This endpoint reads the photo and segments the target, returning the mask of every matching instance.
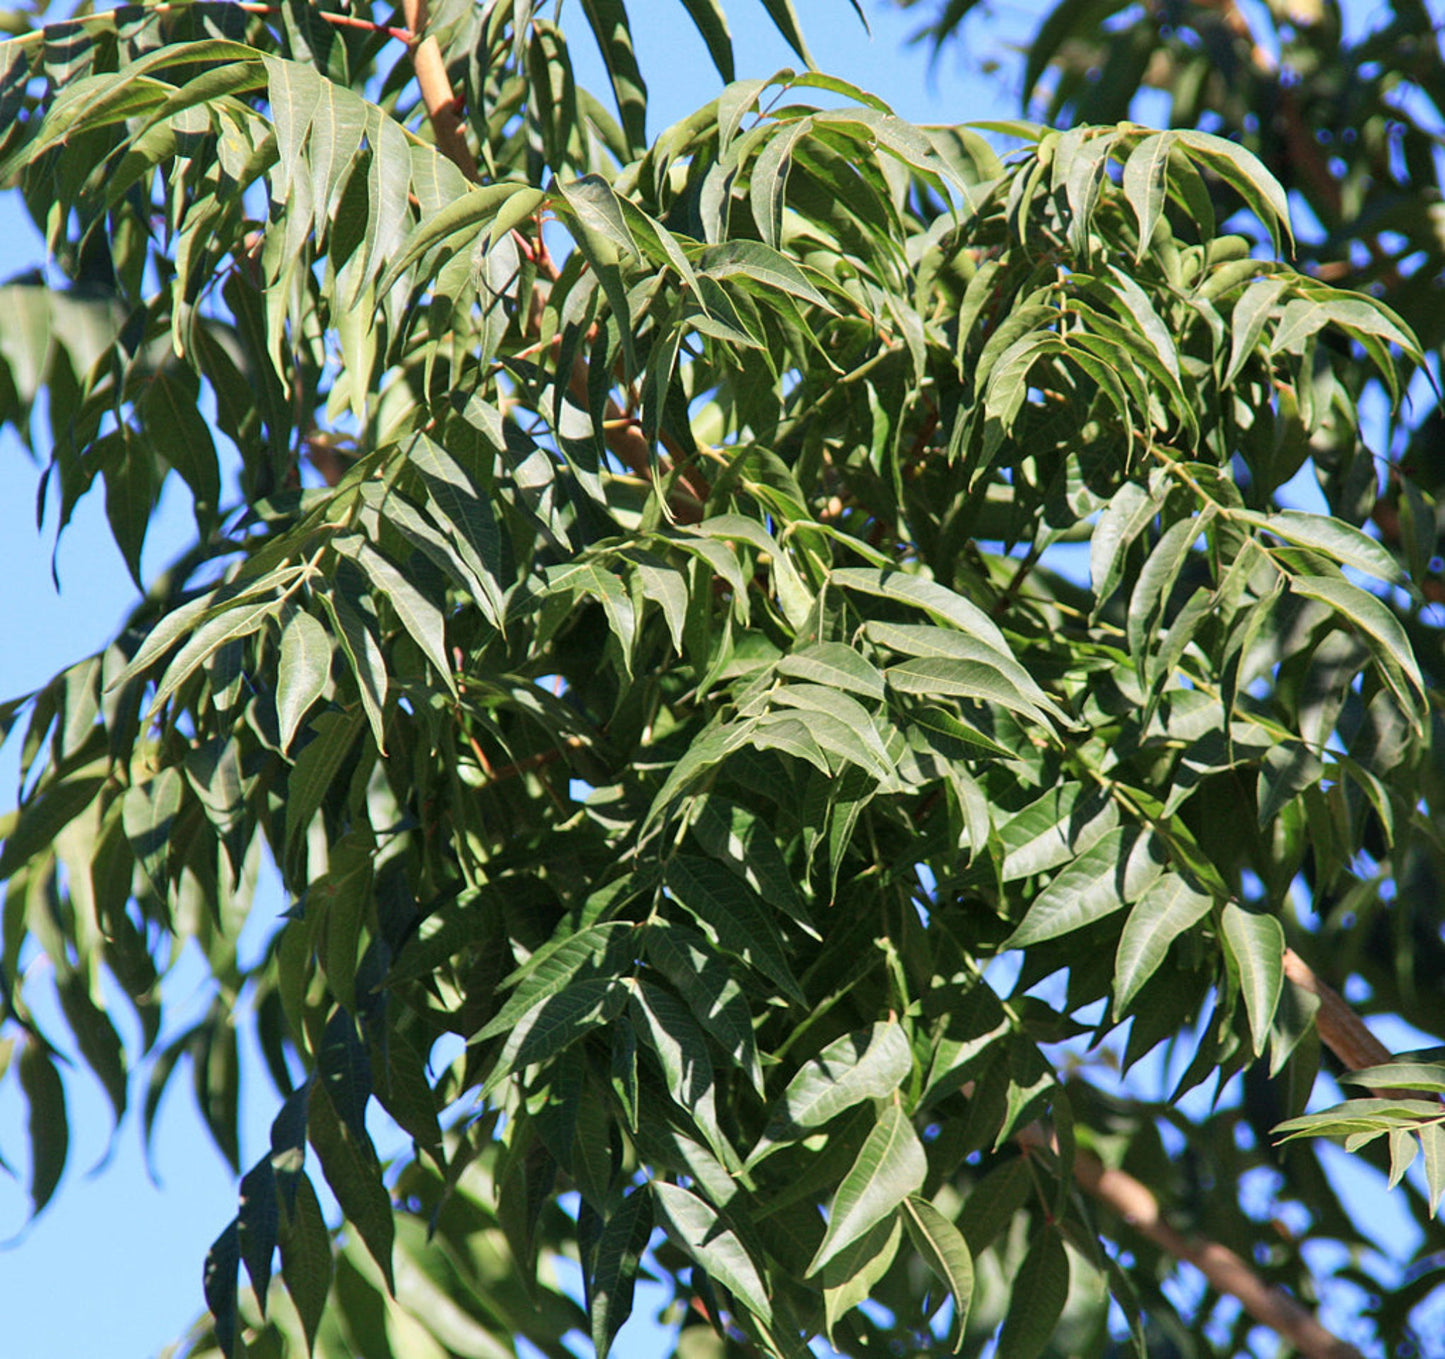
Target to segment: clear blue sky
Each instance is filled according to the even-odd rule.
[[[142,1160],[137,1112],[145,1090],[132,1089],[132,1110],[102,1171],[90,1173],[106,1156],[109,1139],[108,1107],[92,1079],[79,1071],[69,1075],[72,1151],[66,1178],[46,1214],[27,1228],[24,1186],[0,1174],[0,1241],[16,1238],[0,1254],[0,1303],[7,1359],[71,1359],[79,1355],[147,1359],[178,1338],[201,1309],[200,1267],[210,1242],[235,1211],[236,1183],[195,1115],[184,1067],[175,1075],[159,1116],[155,1158],[162,1184],[151,1183]],[[9,433],[0,438],[0,531],[5,573],[0,593],[0,635],[12,640],[0,652],[0,699],[27,691],[105,643],[135,600],[135,592],[109,534],[99,488],[83,500],[57,551],[58,593],[52,581],[53,521],[39,533],[35,524],[36,469]],[[867,0],[871,39],[843,0],[797,0],[804,27],[820,67],[878,93],[914,121],[953,122],[1014,114],[998,82],[969,74],[958,57],[946,57],[931,80],[925,52],[904,44],[918,20]],[[720,83],[678,0],[634,0],[631,10],[642,69],[651,89],[650,131],[655,134],[714,95]],[[738,0],[728,6],[740,77],[765,76],[798,62],[774,32],[758,0]],[[187,496],[173,478],[159,519],[148,538],[143,574],[149,580],[188,540],[191,526]],[[12,195],[0,194],[0,281],[43,260],[43,246]],[[253,1056],[243,1072],[243,1162],[250,1163],[264,1146],[276,1096]],[[0,1087],[0,1155],[25,1174],[27,1141],[13,1076]],[[204,1001],[201,967],[183,965],[167,984],[168,1033],[178,1032]],[[582,36],[574,37],[580,82],[604,96],[600,64]],[[0,753],[0,807],[12,805],[18,756],[13,744]],[[634,1359],[657,1346],[637,1319],[617,1349]],[[1014,5],[1002,26],[1016,36],[1027,30],[1026,9]],[[566,4],[562,19],[580,34],[581,6]],[[130,1039],[136,1034],[121,1003],[113,1013]],[[273,894],[257,910],[272,916],[284,905]]]
[[[201,1309],[200,1265],[210,1241],[235,1211],[235,1181],[193,1112],[186,1071],[181,1070],[161,1110],[156,1149],[161,1186],[147,1179],[135,1117],[122,1126],[104,1171],[88,1174],[108,1152],[108,1111],[93,1081],[79,1073],[67,1080],[73,1117],[70,1167],[55,1201],[39,1221],[26,1228],[24,1187],[0,1175],[0,1240],[17,1237],[0,1255],[0,1304],[7,1359],[63,1359],[92,1354],[114,1359],[147,1359],[178,1338]],[[57,552],[58,594],[51,580],[52,525],[37,533],[34,509],[38,474],[10,436],[0,437],[0,543],[5,547],[5,575],[0,595],[0,636],[23,641],[0,649],[0,699],[28,690],[104,643],[134,600],[134,590],[110,538],[98,490],[83,501]],[[865,33],[843,0],[796,0],[819,66],[880,94],[903,116],[926,123],[1014,116],[1017,96],[997,78],[982,78],[975,64],[1030,34],[1040,1],[993,6],[993,17],[974,22],[971,60],[951,51],[931,75],[925,50],[904,44],[919,18],[864,0],[873,33]],[[641,67],[650,85],[653,134],[715,94],[718,78],[677,0],[635,0],[631,7]],[[797,61],[773,31],[757,0],[735,0],[728,8],[741,77],[764,76]],[[250,1163],[264,1146],[276,1096],[253,1055],[243,1070],[243,1162]],[[0,195],[0,280],[42,260],[41,244],[11,196]],[[173,485],[148,542],[143,574],[149,579],[190,537],[189,508],[184,491]],[[204,1003],[202,968],[183,964],[167,983],[170,1034]],[[13,1079],[0,1087],[0,1155],[24,1172],[26,1139]],[[657,1339],[641,1318],[648,1306],[640,1293],[638,1315],[616,1349],[632,1359],[657,1352]],[[601,95],[605,90],[599,63],[578,37],[579,79]],[[0,751],[0,808],[9,804],[15,781],[16,751]],[[259,903],[256,925],[262,937],[282,905],[273,888]],[[568,3],[562,17],[576,28],[581,8]],[[117,1021],[126,1025],[130,1015],[118,1005]],[[131,1102],[138,1107],[145,1093],[136,1087]]]

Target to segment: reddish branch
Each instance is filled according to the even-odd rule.
[[[409,34],[413,67],[438,147],[471,181],[477,178],[477,162],[465,138],[460,117],[461,102],[454,93],[436,37],[426,34],[427,17],[426,0],[403,0],[403,10]],[[651,479],[655,465],[650,441],[644,437],[639,423],[609,397],[604,416],[605,439],[611,452],[639,477]],[[694,467],[683,466],[678,476],[686,495],[673,496],[673,511],[686,520],[696,521],[709,492],[706,481]],[[579,356],[569,380],[569,390],[585,407],[588,396],[587,364]],[[526,242],[525,251],[543,272],[553,275],[539,224],[535,246]],[[679,452],[664,437],[662,441],[681,467]]]
[[[434,36],[426,34],[427,13],[425,0],[403,0],[403,12],[411,37],[410,48],[413,67],[438,147],[462,172],[470,181],[477,178],[476,161],[463,133],[457,99],[449,78],[439,44]]]

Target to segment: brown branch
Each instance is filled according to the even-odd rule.
[[[641,423],[628,415],[613,398],[608,397],[603,422],[605,440],[612,454],[642,480],[652,481],[654,456],[651,444],[643,433]],[[681,451],[664,432],[660,432],[659,439],[679,467],[678,478],[682,486],[669,497],[669,507],[681,522],[694,523],[700,519],[710,488],[698,469],[687,463]],[[589,398],[587,365],[580,352],[575,358],[568,386],[571,397],[586,410]],[[553,341],[554,352],[560,348],[560,337]]]
[[[477,178],[476,161],[462,131],[457,99],[449,78],[439,44],[434,36],[426,35],[427,15],[425,0],[403,0],[403,12],[412,40],[410,45],[413,67],[439,150],[455,163],[469,181]]]
[[[1200,1236],[1187,1236],[1165,1221],[1157,1198],[1147,1186],[1124,1171],[1109,1168],[1094,1154],[1082,1148],[1075,1153],[1073,1169],[1076,1182],[1090,1196],[1119,1215],[1124,1222],[1173,1257],[1196,1267],[1217,1292],[1234,1297],[1255,1320],[1275,1331],[1309,1359],[1362,1359],[1359,1350],[1324,1327],[1308,1309],[1287,1293],[1266,1283],[1246,1260],[1227,1247]],[[1315,1023],[1322,1041],[1348,1069],[1357,1070],[1390,1062],[1392,1055],[1336,990],[1321,980],[1294,950],[1286,949],[1283,962],[1286,978],[1320,999]],[[1056,1140],[1037,1123],[1022,1130],[1014,1140],[1026,1150],[1057,1149]],[[1399,1098],[1400,1091],[1373,1093]]]
[[[1318,977],[1293,949],[1286,949],[1284,956],[1284,974],[1291,982],[1316,996],[1321,1001],[1316,1016],[1316,1026],[1321,1040],[1348,1069],[1356,1070],[1385,1064],[1392,1060],[1392,1054],[1369,1029],[1340,994]],[[1399,1098],[1403,1092],[1377,1092],[1383,1098]]]
[[[1081,1149],[1075,1153],[1073,1170],[1076,1181],[1089,1195],[1118,1214],[1128,1225],[1173,1257],[1195,1266],[1217,1292],[1234,1297],[1255,1320],[1275,1331],[1309,1359],[1362,1359],[1360,1351],[1325,1328],[1308,1309],[1287,1293],[1266,1283],[1243,1258],[1221,1244],[1199,1236],[1187,1237],[1164,1220],[1157,1198],[1146,1185],[1125,1172],[1108,1168],[1094,1153]],[[1036,1123],[1019,1134],[1016,1140],[1028,1151],[1048,1148],[1053,1140]]]
[[[1076,1182],[1090,1196],[1117,1214],[1123,1221],[1168,1254],[1197,1268],[1216,1291],[1234,1298],[1257,1321],[1275,1331],[1309,1359],[1362,1359],[1359,1350],[1324,1327],[1309,1310],[1287,1293],[1266,1283],[1246,1260],[1227,1247],[1201,1236],[1187,1236],[1166,1222],[1155,1194],[1145,1185],[1126,1172],[1107,1167],[1096,1155],[1082,1148],[1075,1153],[1073,1169]],[[1283,961],[1286,978],[1320,999],[1315,1023],[1322,1041],[1346,1067],[1355,1070],[1387,1063],[1392,1056],[1337,991],[1321,980],[1291,948],[1286,950]],[[1017,1144],[1027,1150],[1057,1149],[1055,1139],[1036,1123],[1017,1134]]]

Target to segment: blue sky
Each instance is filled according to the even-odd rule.
[[[159,1186],[146,1175],[136,1114],[144,1088],[132,1090],[132,1113],[110,1146],[108,1107],[92,1079],[77,1071],[66,1080],[71,1106],[71,1156],[65,1180],[45,1215],[27,1227],[23,1183],[0,1176],[0,1302],[11,1359],[67,1359],[91,1353],[113,1359],[147,1359],[178,1338],[201,1310],[200,1266],[211,1240],[235,1211],[236,1185],[193,1110],[186,1071],[180,1070],[162,1104],[155,1147]],[[0,636],[24,641],[0,648],[0,698],[30,690],[107,641],[137,597],[108,531],[99,490],[83,499],[55,554],[59,591],[52,581],[53,521],[37,532],[34,511],[39,472],[8,433],[0,438],[0,544],[4,545],[4,577],[0,592]],[[842,0],[797,0],[803,26],[821,68],[875,91],[914,121],[951,122],[1012,115],[1016,110],[996,79],[983,79],[955,54],[944,59],[931,79],[925,51],[904,44],[917,19],[870,2],[871,39]],[[720,84],[703,47],[676,0],[635,0],[630,7],[642,70],[650,86],[650,132],[655,134],[713,96]],[[757,0],[728,5],[740,78],[766,76],[799,62],[776,34]],[[142,574],[149,580],[187,541],[192,527],[186,493],[172,480],[146,548]],[[43,261],[43,246],[13,195],[0,193],[0,281]],[[243,1070],[243,1163],[263,1148],[276,1097],[253,1055]],[[0,1086],[0,1155],[24,1173],[27,1143],[23,1108],[12,1079]],[[204,1005],[203,970],[183,961],[166,987],[172,1034]],[[582,36],[573,38],[580,82],[604,95],[600,63]],[[10,805],[18,761],[13,744],[0,753],[0,804]],[[637,1320],[617,1350],[638,1359],[657,1344]],[[1026,33],[1028,9],[1012,5],[989,32]],[[258,904],[260,930],[284,904],[272,893]],[[580,6],[567,4],[562,19],[578,31]],[[123,1027],[131,1016],[119,1005],[114,1016]]]

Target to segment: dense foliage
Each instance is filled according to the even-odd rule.
[[[17,182],[68,286],[15,279],[0,298],[0,414],[46,465],[65,520],[95,483],[134,575],[161,484],[174,471],[193,495],[198,544],[157,582],[113,644],[2,711],[23,746],[19,809],[4,823],[3,1020],[29,1117],[31,1198],[43,1209],[67,1158],[61,1047],[79,1052],[123,1115],[137,1065],[149,1072],[143,1122],[184,1059],[210,1130],[242,1176],[239,1211],[205,1262],[206,1351],[345,1355],[568,1353],[576,1330],[607,1351],[646,1269],[674,1290],[679,1354],[801,1354],[819,1333],[844,1355],[997,1347],[1005,1359],[1114,1349],[1234,1349],[1262,1322],[1311,1354],[1350,1354],[1308,1312],[1328,1269],[1305,1240],[1368,1244],[1305,1140],[1277,1150],[1271,1129],[1304,1111],[1326,1043],[1349,1066],[1358,1023],[1326,983],[1357,969],[1428,1032],[1441,954],[1429,490],[1399,479],[1393,531],[1371,522],[1380,475],[1358,429],[1371,390],[1397,405],[1421,347],[1390,305],[1279,260],[1293,247],[1284,189],[1246,145],[1188,126],[915,128],[846,82],[810,70],[737,82],[724,15],[708,0],[684,0],[728,87],[691,117],[653,137],[621,0],[583,0],[612,81],[609,101],[577,87],[557,17],[525,4],[261,5],[199,2],[83,15],[0,44],[0,182]],[[1322,1125],[1387,1137],[1411,1211],[1429,1226],[1445,1167],[1429,1058],[1362,1078],[1403,1094]],[[105,1006],[124,993],[151,1043],[162,1032],[161,975],[180,940],[199,944],[216,979],[209,1017],[156,1052],[127,1052]],[[239,1165],[236,1028],[253,1018],[277,1091],[270,1150]],[[235,941],[268,860],[293,903],[257,966],[241,963]],[[1191,1119],[1179,1097],[1244,1071],[1247,1099]],[[1157,1101],[1116,1078],[1163,1044],[1176,1061]],[[373,1145],[377,1106],[415,1141],[407,1164],[383,1168]],[[51,977],[71,1034],[43,1032],[26,995]],[[1385,1339],[1408,1337],[1418,1286],[1374,1309]],[[1311,467],[1329,513],[1289,508],[1279,491]],[[1282,1167],[1270,1204],[1241,1202],[1242,1175]],[[335,1243],[315,1188],[325,1181],[346,1219]],[[581,1265],[582,1304],[558,1285],[560,1256]],[[788,0],[767,7],[807,62]]]

